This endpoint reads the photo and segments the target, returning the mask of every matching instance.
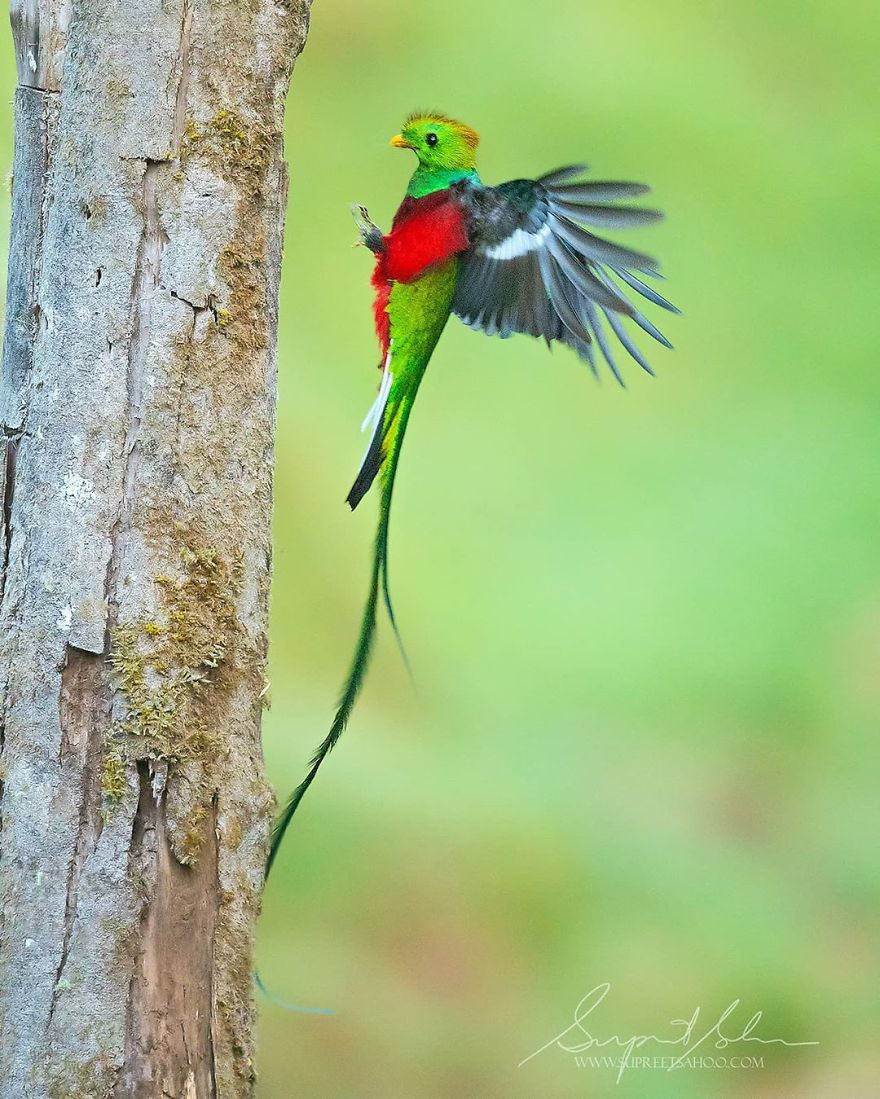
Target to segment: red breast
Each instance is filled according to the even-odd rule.
[[[377,333],[384,357],[387,353],[389,339],[387,306],[392,282],[410,282],[433,266],[446,260],[467,247],[469,243],[465,219],[453,191],[445,189],[417,198],[406,197],[397,211],[389,234],[384,237],[385,251],[378,255],[372,281],[376,294],[374,306]]]

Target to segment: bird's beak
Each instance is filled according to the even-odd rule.
[[[397,148],[412,149],[414,146],[401,134],[396,134],[390,140],[390,144]]]

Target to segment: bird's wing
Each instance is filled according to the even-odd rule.
[[[658,211],[617,203],[648,191],[643,184],[609,181],[576,181],[585,170],[582,166],[561,168],[536,180],[514,180],[492,188],[466,181],[455,185],[469,225],[470,246],[463,256],[452,310],[469,326],[503,337],[519,332],[570,345],[596,372],[594,340],[617,380],[623,382],[613,356],[606,324],[635,361],[651,374],[651,368],[623,325],[621,317],[628,317],[664,346],[671,346],[665,336],[624,296],[624,286],[664,309],[678,311],[638,275],[660,278],[656,262],[648,256],[593,235],[583,224],[613,229],[634,227],[660,219]]]

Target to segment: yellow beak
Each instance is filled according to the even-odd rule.
[[[400,148],[412,149],[413,145],[401,134],[396,134],[390,140],[390,144],[395,147]]]

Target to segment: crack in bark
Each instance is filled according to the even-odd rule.
[[[205,312],[211,311],[216,323],[218,319],[218,314],[215,301],[213,295],[209,294],[205,305],[200,305],[192,301],[174,289],[167,289],[171,297],[189,306],[192,310],[194,314],[194,319]]]
[[[190,359],[195,343],[195,336],[199,316],[210,310],[216,325],[219,329],[219,318],[214,297],[209,293],[206,305],[199,305],[191,301],[173,289],[168,290],[171,297],[184,303],[192,310],[192,320],[180,356],[182,364],[177,382],[174,405],[175,409],[175,423],[173,435],[173,446],[172,465],[176,471],[181,472],[180,454],[181,450],[180,430],[183,413],[183,402]]]
[[[12,542],[12,509],[14,493],[16,460],[18,442],[22,434],[21,430],[12,430],[4,427],[4,437],[2,441],[2,458],[0,458],[0,500],[2,500],[2,514],[0,514],[0,526],[2,526],[2,539],[0,539],[0,606],[5,592],[6,577]],[[0,714],[0,753],[2,753],[4,738],[4,721]],[[2,796],[2,784],[0,784],[0,796]]]
[[[76,840],[68,869],[62,944],[55,976],[46,1027],[47,1035],[53,1020],[76,921],[80,879],[86,864],[95,851],[103,829],[101,809],[100,765],[106,731],[110,724],[109,704],[103,658],[98,655],[67,645],[65,666],[62,672],[59,711],[62,732],[59,755],[59,761],[62,771],[68,766],[79,766],[78,786],[80,808]]]
[[[127,421],[123,450],[125,463],[120,508],[111,536],[112,549],[108,564],[106,586],[107,614],[107,639],[105,647],[109,648],[111,632],[118,615],[118,584],[125,539],[131,528],[140,453],[140,437],[143,409],[143,391],[145,370],[150,341],[154,291],[159,286],[161,258],[169,239],[161,225],[156,196],[156,185],[162,162],[145,160],[142,194],[144,225],[138,246],[132,283],[130,312],[131,334],[128,351],[127,382]]]
[[[179,78],[175,102],[175,110],[173,128],[173,147],[178,157],[186,128],[186,118],[188,102],[190,77],[191,39],[192,21],[192,0],[183,0],[180,37],[177,56],[177,65],[179,69]]]

